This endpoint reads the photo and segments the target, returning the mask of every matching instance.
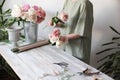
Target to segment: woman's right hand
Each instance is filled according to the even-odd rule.
[[[62,28],[62,26],[63,28],[66,20],[67,22],[68,18],[68,14],[64,12],[61,12],[60,15],[53,17],[52,18],[48,23],[49,26],[60,27]]]
[[[67,36],[60,36],[59,40],[65,43],[69,42],[68,41],[68,40]]]

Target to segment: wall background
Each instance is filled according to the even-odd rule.
[[[92,36],[92,43],[91,56],[90,65],[94,66],[95,67],[99,66],[99,65],[96,61],[105,55],[109,54],[107,53],[97,56],[94,54],[104,49],[105,48],[101,47],[101,44],[105,43],[109,41],[110,41],[113,36],[116,36],[116,34],[114,34],[108,26],[112,26],[118,30],[119,32],[120,30],[120,13],[119,15],[120,11],[120,1],[118,0],[90,0],[93,4],[94,10],[94,22]],[[6,0],[6,2],[4,8],[5,9],[12,8],[14,4],[18,4],[20,5],[28,3],[28,4],[35,5],[33,4],[38,5],[40,5],[44,10],[45,8],[45,10],[47,14],[47,16],[44,22],[42,22],[39,26],[39,35],[43,34],[43,32],[46,36],[46,38],[48,37],[48,33],[53,29],[48,27],[44,28],[47,23],[50,19],[51,17],[55,15],[58,10],[60,12],[62,8],[63,4],[65,0],[10,0],[12,1]]]

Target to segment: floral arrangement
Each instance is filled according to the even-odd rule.
[[[61,33],[59,29],[54,29],[50,35],[49,36],[49,40],[52,45],[56,45],[56,47],[60,47],[61,46],[67,42],[67,37],[66,40],[62,41],[64,40],[61,40]]]
[[[64,44],[68,41],[67,38],[63,38],[66,40],[62,40],[61,37],[62,37],[61,34],[60,30],[55,28],[49,36],[50,43],[53,45],[57,45],[55,46],[59,47]],[[60,13],[62,14],[52,17],[51,21],[48,22],[48,25],[50,26],[54,26],[57,27],[55,26],[62,27],[63,27],[65,22],[66,20],[67,22],[68,16],[65,12]]]
[[[26,4],[21,7],[18,5],[14,5],[14,6],[11,12],[11,16],[14,17],[13,23],[14,22],[19,22],[20,24],[20,21],[27,21],[35,23],[41,23],[45,18],[46,14],[44,10],[42,8],[35,5],[33,6],[28,5],[30,4]]]
[[[68,18],[68,14],[64,12],[62,12],[61,14],[60,12],[59,16],[57,12],[57,16],[52,17],[52,18],[48,23],[49,26],[58,26],[62,27],[64,24],[66,20],[67,22]]]

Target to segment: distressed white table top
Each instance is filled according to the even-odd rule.
[[[87,68],[91,69],[91,71],[97,71],[96,69],[77,59],[70,55],[69,55],[61,50],[54,47],[50,45],[45,46],[33,49],[28,51],[22,52],[18,54],[11,52],[10,47],[7,45],[1,45],[0,48],[0,53],[8,63],[15,72],[18,75],[21,80],[59,80],[60,76],[56,76],[54,75],[64,70],[59,66],[52,63],[64,62],[68,63],[68,69],[69,69],[66,74],[72,75],[75,74],[75,76],[71,77],[70,80],[93,80],[93,76],[78,75],[77,72],[81,72]],[[100,78],[100,80],[114,80],[101,72],[100,75],[96,76]],[[43,75],[47,75],[45,74],[52,74],[45,77],[43,77]]]

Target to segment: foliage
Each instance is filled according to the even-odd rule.
[[[3,11],[3,6],[6,0],[3,0],[1,4],[0,5],[0,41],[4,40],[8,38],[8,34],[6,30],[4,29],[8,26],[7,22],[8,20],[8,16],[10,16],[10,14],[11,10],[9,9],[5,11]]]
[[[2,0],[0,6],[0,41],[6,41],[4,42],[8,41],[8,33],[6,29],[8,27],[12,25],[17,22],[18,22],[18,25],[20,25],[20,23],[21,19],[19,18],[11,17],[11,12],[12,10],[11,9],[3,10],[3,6],[4,6],[6,0]]]
[[[109,52],[109,55],[106,56],[99,60],[98,63],[106,59],[108,60],[106,61],[100,66],[97,68],[99,69],[103,72],[107,74],[117,80],[120,80],[120,75],[119,77],[120,73],[120,44],[118,40],[120,40],[120,33],[115,29],[111,26],[109,26],[111,30],[115,32],[118,36],[119,37],[113,37],[111,42],[106,43],[101,46],[113,45],[112,44],[116,46],[110,46],[112,47],[103,50],[97,53],[96,54],[96,55],[103,54],[105,52]]]

